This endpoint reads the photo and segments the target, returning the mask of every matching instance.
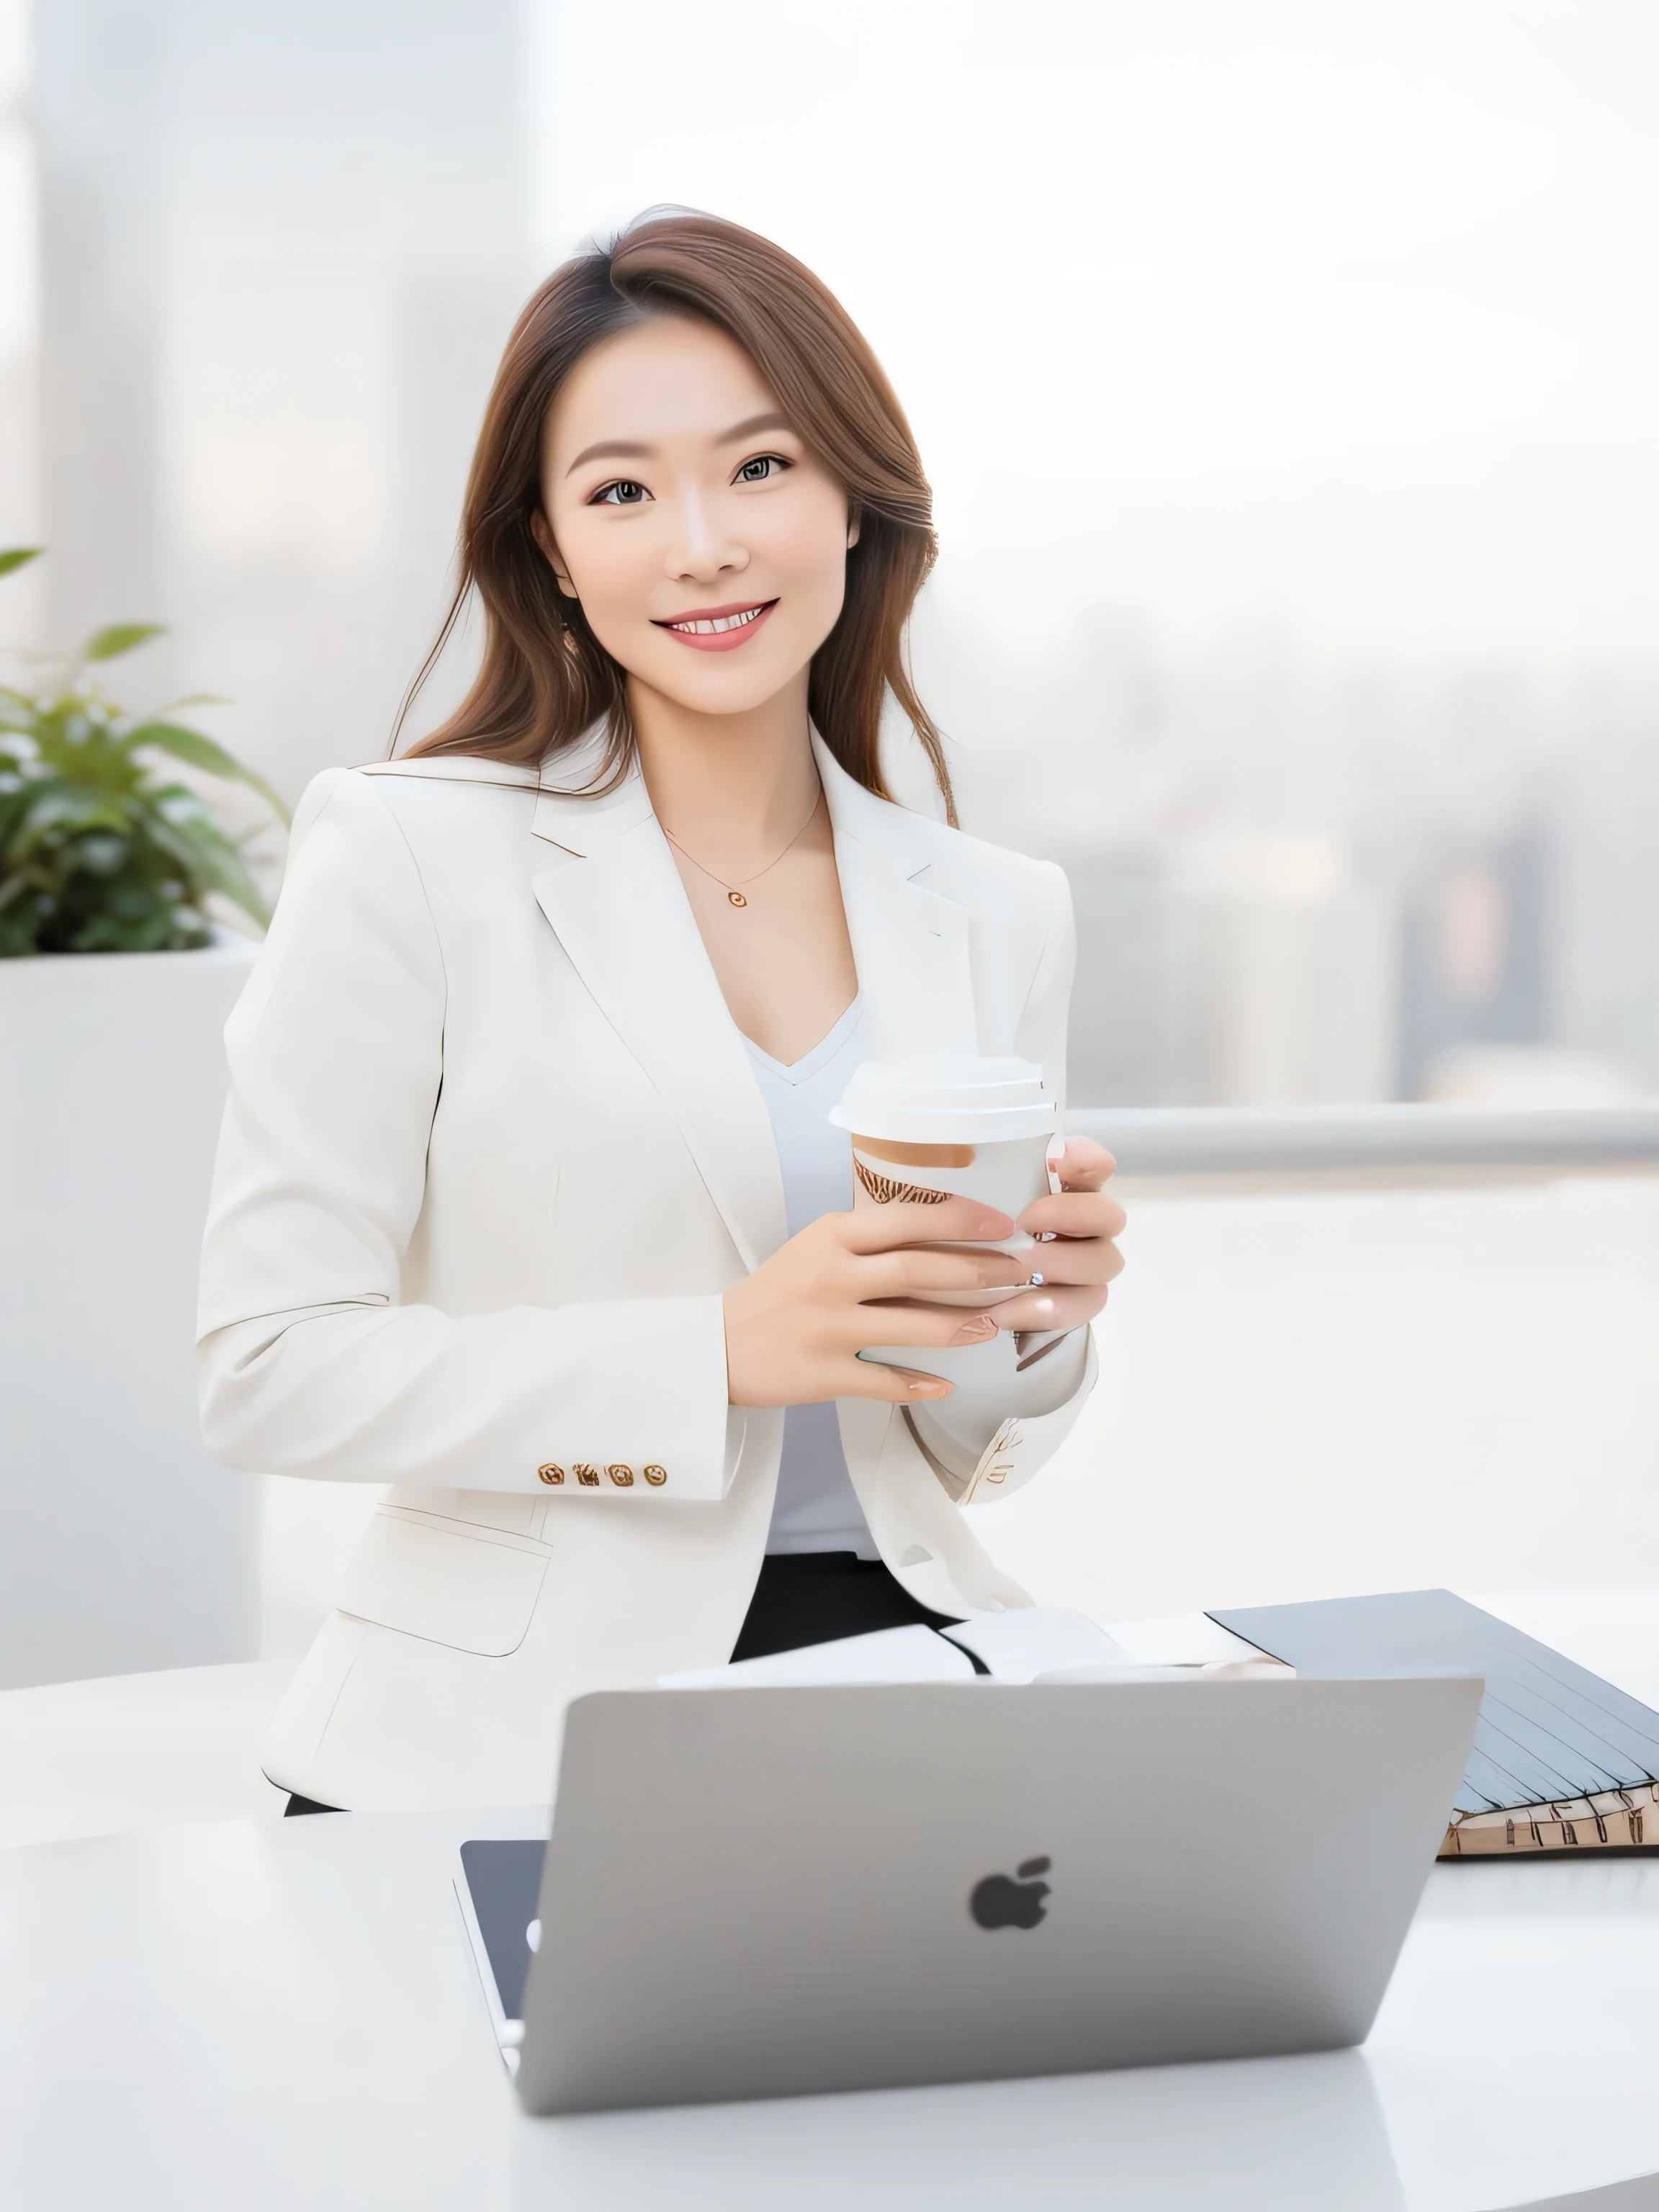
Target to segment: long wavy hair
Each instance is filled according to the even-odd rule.
[[[837,300],[810,270],[769,240],[708,215],[670,210],[642,216],[611,242],[568,259],[533,294],[512,332],[492,389],[469,475],[460,531],[458,585],[441,630],[404,702],[405,716],[475,592],[484,612],[482,665],[464,701],[442,725],[410,750],[416,754],[461,754],[532,767],[572,747],[598,723],[606,740],[589,789],[611,790],[628,774],[635,750],[624,669],[600,645],[577,601],[562,596],[532,530],[541,501],[541,443],[549,411],[565,380],[591,349],[655,313],[696,317],[726,332],[746,352],[796,431],[846,490],[860,532],[848,555],[843,610],[810,666],[809,713],[838,762],[866,789],[888,798],[879,761],[879,719],[890,690],[926,751],[952,823],[957,814],[940,735],[917,695],[905,662],[906,630],[915,598],[936,557],[930,489],[905,415],[868,344]]]

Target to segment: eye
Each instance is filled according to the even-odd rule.
[[[602,488],[592,495],[588,504],[607,503],[618,506],[642,504],[650,498],[649,493],[642,484],[632,480],[616,480]]]
[[[744,462],[737,471],[734,481],[742,483],[758,483],[779,476],[793,464],[781,455],[769,454],[754,458]]]

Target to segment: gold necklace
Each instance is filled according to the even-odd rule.
[[[721,878],[699,860],[662,824],[664,836],[697,869],[725,890],[729,904],[737,908],[746,908],[750,902],[744,895],[743,886],[753,884],[775,867],[805,833],[817,815],[823,799],[823,793],[820,788],[809,815],[789,842],[770,862],[750,877],[731,883]]]

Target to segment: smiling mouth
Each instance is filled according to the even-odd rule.
[[[692,611],[678,618],[657,622],[654,625],[682,638],[723,638],[744,630],[760,621],[777,603],[775,599],[766,601],[713,609]]]

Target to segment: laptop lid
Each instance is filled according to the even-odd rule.
[[[1439,1843],[1474,1731],[1479,1680],[1420,1678],[1377,1680],[921,1685],[594,1693],[568,1709],[554,1828],[542,1875],[539,1947],[529,1971],[517,2083],[535,2113],[770,2096],[1337,2047],[1368,2032]]]

